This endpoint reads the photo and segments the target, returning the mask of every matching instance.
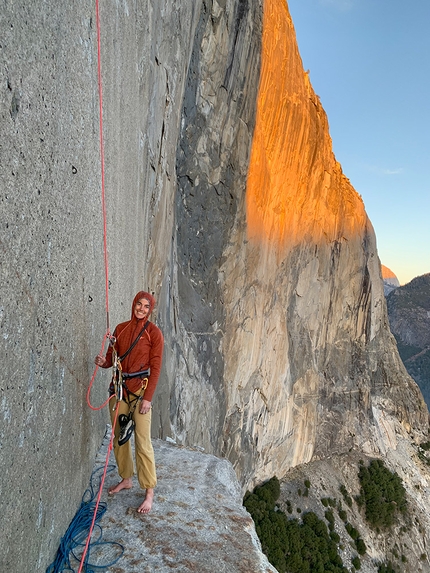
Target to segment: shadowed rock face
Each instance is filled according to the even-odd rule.
[[[177,263],[173,280],[177,285],[178,314],[182,327],[177,343],[179,365],[171,408],[175,425],[175,433],[214,452],[221,453],[223,428],[228,392],[225,387],[222,345],[225,316],[223,286],[219,279],[219,271],[224,259],[224,250],[230,239],[236,221],[243,209],[248,160],[254,123],[259,75],[261,25],[261,7],[258,2],[241,1],[233,3],[204,2],[202,8],[195,38],[185,92],[176,162],[178,188],[175,203],[177,234],[175,239]]]

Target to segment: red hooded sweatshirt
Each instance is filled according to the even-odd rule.
[[[164,343],[163,335],[160,329],[148,319],[155,305],[155,299],[149,292],[139,291],[134,298],[131,311],[131,320],[118,324],[113,334],[116,340],[114,347],[119,357],[125,354],[135,340],[147,321],[148,325],[136,344],[130,352],[121,363],[123,373],[131,374],[139,371],[150,370],[147,387],[144,394],[144,400],[151,401],[160,375]],[[149,314],[146,318],[138,320],[134,313],[135,304],[142,298],[148,300],[150,304]],[[133,378],[125,381],[127,386],[131,392],[137,392],[141,386],[141,378]],[[113,362],[112,355],[112,348],[110,345],[106,355],[105,369],[111,367]]]

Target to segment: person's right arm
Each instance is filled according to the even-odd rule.
[[[106,363],[107,362],[106,358],[100,354],[96,356],[94,362],[97,366],[99,366],[103,368],[107,368]]]

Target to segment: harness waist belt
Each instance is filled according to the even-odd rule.
[[[129,379],[137,377],[148,377],[150,372],[149,370],[143,370],[145,371],[141,371],[133,373],[122,373],[122,376],[124,380]]]

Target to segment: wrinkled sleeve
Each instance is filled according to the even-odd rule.
[[[149,359],[150,374],[147,387],[144,396],[145,400],[151,401],[159,379],[162,363],[164,344],[164,339],[161,330],[157,327],[150,333],[151,337],[151,347]]]

